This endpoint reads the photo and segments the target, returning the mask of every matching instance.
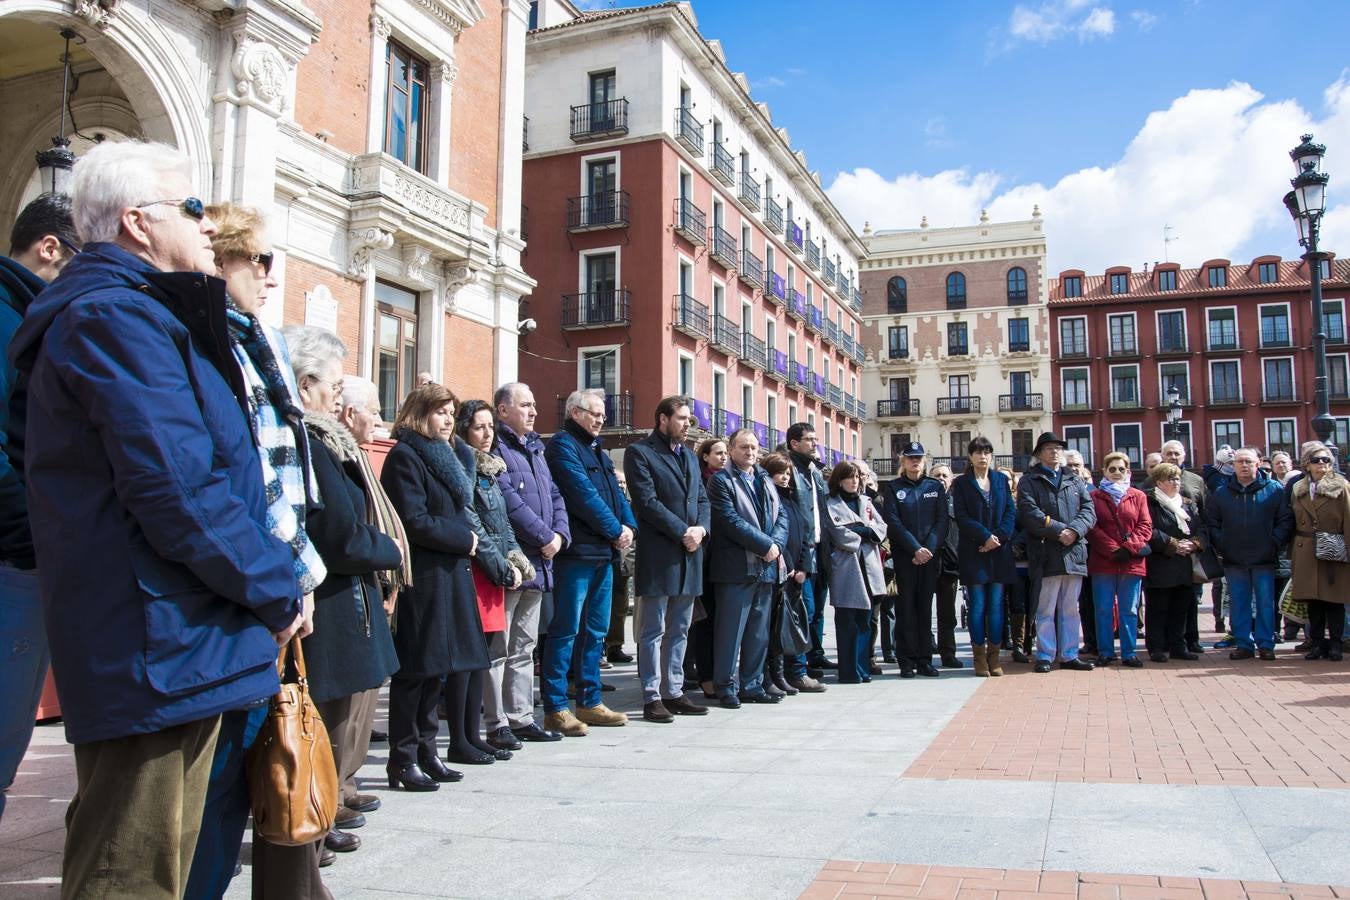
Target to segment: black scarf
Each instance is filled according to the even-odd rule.
[[[472,473],[466,472],[464,465],[455,449],[447,442],[429,438],[410,428],[402,427],[393,435],[398,442],[405,443],[412,448],[438,481],[444,485],[459,506],[468,506],[472,504]]]

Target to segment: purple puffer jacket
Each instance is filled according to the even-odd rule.
[[[523,589],[552,590],[552,562],[544,560],[539,551],[552,540],[555,532],[562,536],[565,548],[571,541],[569,522],[563,498],[554,483],[544,456],[544,444],[538,434],[532,432],[522,440],[514,431],[504,424],[498,424],[496,430],[497,437],[493,452],[504,460],[507,469],[496,477],[506,501],[508,516],[519,544],[535,568],[536,577],[523,585]]]

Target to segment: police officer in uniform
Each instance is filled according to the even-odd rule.
[[[931,623],[933,602],[940,568],[940,552],[946,540],[949,527],[947,496],[942,483],[924,474],[925,450],[919,442],[910,442],[902,450],[902,473],[884,487],[882,513],[887,524],[898,596],[895,602],[895,645],[902,678],[913,678],[917,674],[936,678],[940,672],[932,665]]]

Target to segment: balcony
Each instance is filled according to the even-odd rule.
[[[804,243],[803,229],[794,222],[788,221],[785,226],[785,235],[790,248],[795,252],[799,254],[803,251]]]
[[[606,290],[566,295],[562,297],[561,326],[564,330],[579,330],[626,325],[630,323],[631,296],[629,289],[615,290]]]
[[[1108,352],[1109,358],[1114,359],[1127,359],[1138,358],[1140,355],[1138,343],[1133,341],[1126,343],[1121,343],[1111,342]]]
[[[888,349],[888,360],[908,360],[910,357],[910,351],[908,346],[890,346]]]
[[[762,260],[756,256],[747,248],[741,248],[741,264],[737,275],[741,281],[755,288],[764,288],[764,269]]]
[[[1022,341],[1014,341],[1010,340],[1008,348],[1010,353],[1025,353],[1030,352],[1030,340]]]
[[[769,360],[769,367],[766,373],[781,382],[787,380],[789,375],[789,362],[786,353],[777,350],[772,347],[768,347],[766,352]]]
[[[994,462],[996,468],[1007,468],[1017,472],[1024,472],[1035,462],[1035,458],[1029,454],[1023,453],[1024,454],[997,455]]]
[[[862,295],[859,288],[854,287],[852,290],[852,297],[851,304],[855,311],[861,312],[863,303],[862,302]]]
[[[739,196],[742,202],[753,211],[759,211],[761,202],[760,183],[746,171],[742,171],[740,175],[740,185]]]
[[[970,357],[969,343],[948,343],[946,356],[949,358],[956,357]]]
[[[522,152],[529,152],[529,116],[523,117],[522,142]]]
[[[957,397],[937,398],[937,412],[938,416],[949,415],[966,415],[979,414],[981,410],[981,397]]]
[[[804,391],[808,390],[809,375],[804,364],[796,362],[792,362],[790,366],[789,375],[789,385],[800,390]]]
[[[1115,410],[1137,410],[1142,408],[1142,403],[1137,391],[1131,395],[1111,396],[1109,404],[1109,408]]]
[[[762,372],[768,369],[768,355],[764,341],[749,333],[743,333],[742,338],[742,345],[740,355],[742,362]]]
[[[919,418],[921,408],[920,399],[888,399],[876,401],[876,414],[878,418]]]
[[[835,279],[835,263],[826,257],[823,261],[822,272],[823,279],[827,284],[832,285]]]
[[[773,198],[765,196],[764,201],[763,220],[767,228],[774,233],[781,233],[783,229],[783,209]]]
[[[731,357],[735,357],[742,351],[741,330],[733,321],[722,315],[714,315],[712,319],[712,332],[710,336],[710,345]]]
[[[964,292],[957,294],[948,294],[946,300],[946,310],[963,310],[967,308],[967,296]]]
[[[1091,402],[1084,400],[1080,401],[1074,400],[1072,401],[1062,402],[1059,411],[1061,413],[1086,413],[1094,411]]]
[[[1071,344],[1066,347],[1061,344],[1058,360],[1084,360],[1088,359],[1088,353],[1085,342],[1084,344]]]
[[[735,186],[735,167],[733,157],[721,143],[713,143],[712,148],[712,175],[727,186]]]
[[[1043,393],[1015,393],[1013,394],[1002,394],[999,398],[999,413],[1005,413],[1038,412],[1043,410]]]
[[[835,384],[828,384],[825,396],[828,403],[837,408],[842,408],[843,404],[843,393],[841,387]]]
[[[629,226],[630,196],[626,190],[616,190],[581,196],[567,198],[567,230],[573,233]]]
[[[857,404],[853,395],[846,392],[843,395],[843,405],[842,407],[846,414],[852,417],[856,415]]]
[[[840,342],[840,330],[837,324],[834,320],[825,320],[824,325],[824,336],[827,341],[837,346]]]
[[[840,346],[846,356],[853,358],[855,357],[855,349],[856,345],[854,339],[851,335],[844,333],[840,333]]]
[[[724,228],[719,225],[714,225],[709,228],[709,235],[710,257],[728,270],[735,272],[738,258],[737,240]]]
[[[861,340],[857,340],[855,343],[851,352],[851,356],[857,365],[864,365],[866,361],[866,352]]]
[[[786,308],[789,315],[799,320],[803,320],[807,317],[806,303],[803,295],[794,288],[789,288],[787,292],[787,301]]]
[[[633,398],[631,394],[605,394],[605,422],[602,427],[606,430],[628,430],[632,429]],[[559,427],[568,420],[565,408],[566,398],[561,396],[557,401],[557,408]]]
[[[950,457],[937,456],[930,458],[929,465],[930,469],[939,465],[948,467],[951,471],[953,475],[959,475],[964,473],[969,464],[968,458],[964,456],[954,456]]]
[[[711,333],[708,307],[696,300],[690,295],[681,293],[674,296],[674,328],[697,339],[708,339]]]
[[[571,107],[570,126],[570,135],[572,140],[579,143],[604,139],[628,134],[628,101],[625,97],[615,100],[585,104]]]
[[[780,306],[784,305],[787,291],[786,282],[785,278],[779,275],[775,272],[770,272],[767,285],[766,296],[774,303]]]
[[[899,468],[897,461],[893,458],[881,459],[875,458],[868,461],[870,467],[874,473],[879,478],[890,478],[894,477],[898,474]]]
[[[823,375],[813,373],[808,388],[811,394],[820,399],[824,400],[827,394],[828,387],[828,383]]]
[[[1237,386],[1223,387],[1211,390],[1209,398],[1209,407],[1234,407],[1245,406],[1241,388]]]
[[[674,230],[692,244],[703,246],[706,240],[706,232],[705,217],[703,211],[687,198],[677,198],[674,202]]]
[[[1263,403],[1268,404],[1294,404],[1299,402],[1296,392],[1292,384],[1268,384],[1263,387],[1262,395]]]
[[[704,148],[703,127],[690,108],[681,107],[675,111],[674,132],[677,141],[684,145],[691,153],[698,157],[702,157]]]
[[[807,307],[807,315],[805,321],[807,328],[818,334],[822,331],[824,320],[823,313],[820,307],[812,305]]]
[[[819,270],[821,265],[821,249],[819,244],[814,242],[810,242],[806,244],[805,253],[806,264],[814,270]]]
[[[842,268],[837,271],[835,283],[836,290],[839,296],[846,300],[851,300],[852,292],[852,283],[850,277],[846,276]]]

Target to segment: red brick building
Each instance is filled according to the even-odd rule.
[[[1187,445],[1190,465],[1202,466],[1222,444],[1295,452],[1301,443],[1312,438],[1314,372],[1310,276],[1307,262],[1263,255],[1246,264],[1215,258],[1192,270],[1167,262],[1142,273],[1115,266],[1098,275],[1066,269],[1050,285],[1049,305],[1053,337],[1054,424],[1057,431],[1097,467],[1106,453],[1119,448],[1137,464],[1165,441],[1168,391],[1175,384],[1184,406],[1177,437]],[[1336,442],[1342,449],[1350,445],[1350,346],[1347,342],[1346,299],[1350,294],[1350,261],[1330,260],[1324,264],[1323,278],[1331,413],[1336,419]]]

